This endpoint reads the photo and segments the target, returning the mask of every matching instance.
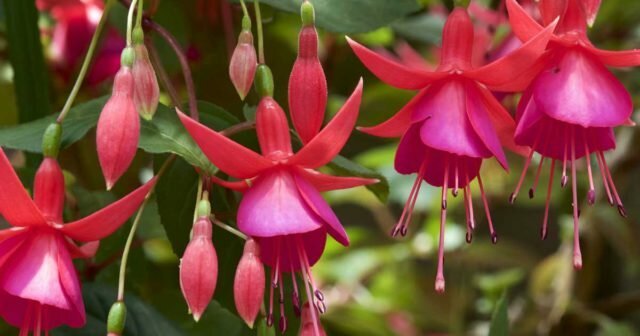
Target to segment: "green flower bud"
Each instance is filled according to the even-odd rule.
[[[126,307],[125,303],[121,301],[117,301],[111,306],[108,316],[107,325],[107,329],[108,333],[114,333],[120,335],[123,333],[126,320]]]
[[[126,67],[130,67],[134,64],[135,58],[135,50],[131,47],[127,47],[123,49],[121,56],[121,65]]]
[[[315,13],[313,5],[309,2],[304,2],[301,7],[301,18],[303,26],[311,26],[315,25]]]
[[[51,123],[46,129],[43,136],[43,140],[42,145],[43,153],[45,157],[56,158],[58,155],[61,143],[62,127],[59,123]]]
[[[274,84],[273,77],[272,73],[270,69],[267,65],[260,64],[257,69],[255,79],[255,84],[256,90],[261,98],[267,96],[272,97],[274,92]]]

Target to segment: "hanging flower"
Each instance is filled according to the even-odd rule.
[[[456,197],[462,188],[467,220],[467,241],[471,242],[475,222],[470,183],[477,178],[493,242],[497,243],[497,235],[494,229],[479,172],[482,162],[486,159],[494,157],[507,170],[507,161],[502,146],[518,151],[522,150],[513,143],[514,120],[489,91],[517,91],[523,89],[536,73],[531,67],[542,53],[551,35],[553,24],[507,56],[482,67],[477,67],[473,65],[474,29],[466,9],[458,7],[450,14],[445,25],[439,67],[433,72],[405,66],[373,52],[348,38],[348,41],[355,53],[369,70],[385,82],[395,87],[412,90],[421,90],[405,107],[389,120],[375,127],[361,128],[363,132],[382,137],[402,137],[396,156],[395,165],[397,171],[402,174],[418,174],[399,221],[392,231],[392,235],[406,235],[419,192],[422,180],[441,189],[441,220],[438,257],[438,265],[435,288],[439,292],[445,291],[445,283],[443,269],[444,253],[443,248],[447,207],[447,193],[450,188]]]
[[[62,219],[64,199],[64,181],[62,172],[55,158],[46,156],[36,174],[33,201],[29,196],[1,148],[0,151],[0,213],[11,227],[0,232],[0,313],[7,323],[21,329],[21,336],[31,332],[35,335],[47,334],[49,330],[62,325],[81,327],[85,322],[85,312],[77,274],[71,258],[87,258],[95,254],[99,240],[105,238],[121,226],[136,210],[155,183],[153,179],[120,200],[85,218],[65,224]],[[73,241],[79,241],[87,243],[79,248]]]
[[[574,227],[574,250],[573,263],[576,268],[582,268],[582,260],[579,238],[579,218],[580,212],[577,193],[576,161],[584,157],[589,178],[588,203],[593,204],[597,198],[592,169],[592,153],[600,169],[605,191],[610,204],[616,206],[622,216],[626,216],[625,209],[617,191],[603,152],[616,148],[613,127],[634,124],[630,119],[633,108],[630,94],[605,66],[626,67],[640,65],[640,50],[614,52],[597,49],[588,39],[586,27],[594,22],[599,6],[600,0],[541,0],[539,6],[543,22],[547,23],[559,17],[559,22],[548,48],[547,56],[540,59],[535,67],[543,69],[525,91],[518,107],[515,141],[519,144],[531,147],[521,178],[509,201],[514,202],[522,185],[527,170],[535,152],[542,156],[536,174],[534,184],[529,193],[533,198],[544,162],[550,161],[551,172],[541,235],[543,239],[547,236],[547,227],[550,197],[552,189],[554,168],[558,163],[562,165],[561,187],[567,186],[569,179],[567,169],[571,169]],[[514,33],[524,41],[543,29],[522,7],[512,0],[508,0],[507,4]]]
[[[375,180],[352,177],[338,177],[322,174],[314,170],[330,162],[339,152],[346,142],[356,121],[362,93],[362,81],[342,108],[321,132],[294,154],[292,149],[287,119],[281,107],[271,98],[273,86],[270,71],[263,65],[258,68],[258,83],[272,82],[265,90],[258,90],[263,97],[257,109],[256,124],[262,156],[207,128],[181,113],[179,117],[187,130],[208,158],[224,172],[235,178],[245,180],[238,182],[220,182],[225,186],[245,192],[239,207],[237,221],[241,231],[254,239],[260,247],[260,258],[271,270],[268,316],[268,324],[272,325],[274,321],[274,289],[279,289],[280,314],[279,329],[284,332],[288,326],[284,312],[285,301],[283,288],[286,272],[291,274],[294,306],[300,307],[300,296],[297,286],[296,273],[303,277],[308,300],[314,304],[313,314],[325,311],[324,298],[313,278],[311,268],[320,258],[324,250],[327,233],[343,245],[348,245],[349,241],[345,231],[335,214],[321,196],[320,191],[350,188],[376,182]]]
[[[234,299],[236,308],[238,313],[251,329],[263,302],[265,286],[265,279],[264,268],[260,258],[259,245],[253,240],[249,239],[245,244],[242,256],[236,270],[234,282]],[[294,303],[297,303],[298,299],[294,299]],[[299,310],[299,307],[295,306],[293,308]]]

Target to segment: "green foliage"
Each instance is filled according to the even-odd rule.
[[[389,184],[387,180],[383,175],[358,164],[342,156],[338,156],[327,165],[339,176],[355,176],[376,179],[380,181],[378,183],[366,186],[382,203],[386,203],[389,193]]]
[[[48,73],[45,66],[38,22],[38,14],[34,1],[12,0],[3,0],[4,10],[6,14],[6,26],[8,41],[11,48],[9,54],[14,73],[14,82],[17,102],[20,114],[20,122],[26,122],[31,121],[47,115],[51,112],[49,97],[49,86]]]
[[[509,336],[509,331],[508,306],[507,293],[505,290],[502,295],[498,301],[491,320],[490,328],[489,332],[489,336]]]

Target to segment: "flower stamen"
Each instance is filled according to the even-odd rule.
[[[543,223],[541,230],[541,239],[544,240],[547,238],[548,230],[547,231],[548,225],[549,211],[550,205],[550,201],[553,187],[554,173],[556,163],[556,159],[552,159],[550,168],[548,188],[546,197],[545,208]]]

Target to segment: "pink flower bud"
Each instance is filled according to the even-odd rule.
[[[229,75],[235,88],[242,100],[244,100],[252,86],[257,66],[257,57],[255,48],[253,44],[253,37],[250,30],[244,30],[240,33],[237,45],[234,51],[230,62]]]
[[[293,124],[303,142],[307,143],[318,133],[324,120],[325,110],[327,102],[327,85],[325,75],[321,64],[318,58],[318,36],[314,26],[306,26],[302,28],[299,37],[299,43],[298,56],[294,64],[289,81],[289,106]]]
[[[34,183],[34,201],[46,219],[58,223],[62,223],[62,216],[64,205],[64,197],[65,189],[63,173],[56,159],[49,157],[45,157],[36,173]]]
[[[314,308],[312,309],[308,301],[303,306],[302,310],[300,327],[299,336],[326,336],[326,333],[323,328],[317,316],[317,313]]]
[[[190,311],[197,323],[207,306],[211,300],[214,293],[217,281],[218,267],[217,255],[211,240],[212,232],[212,224],[208,217],[203,216],[198,218],[194,224],[192,238],[187,247],[180,263],[180,283],[182,292]]]
[[[235,276],[234,287],[234,296],[236,308],[239,314],[251,329],[259,312],[263,299],[265,288],[265,279],[264,268],[260,258],[259,245],[253,240],[248,240],[245,245],[243,255],[238,265]]]
[[[149,59],[148,52],[144,44],[138,44],[134,46],[135,54],[135,60],[132,68],[132,72],[134,80],[134,101],[138,112],[145,120],[151,120],[156,111],[159,100],[159,87],[155,71]]]
[[[116,75],[113,88],[112,95],[102,110],[97,126],[97,151],[102,171],[106,181],[107,189],[110,189],[129,167],[135,156],[139,139],[140,123],[133,98],[134,83],[132,72],[129,67],[123,66]]]

